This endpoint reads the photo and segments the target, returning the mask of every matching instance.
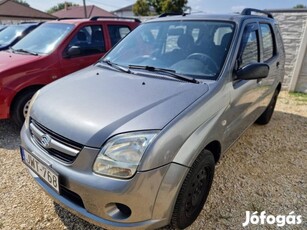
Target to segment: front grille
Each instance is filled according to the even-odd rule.
[[[43,150],[48,154],[52,156],[57,159],[66,163],[72,163],[76,158],[78,154],[82,149],[83,145],[68,139],[48,129],[33,119],[30,119],[30,130],[31,136],[34,142]]]
[[[67,163],[72,163],[75,159],[76,157],[65,154],[57,150],[53,149],[48,149],[48,151],[47,151],[49,155],[51,155],[56,158],[58,158],[58,159]]]

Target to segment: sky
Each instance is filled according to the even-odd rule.
[[[294,5],[300,4],[307,5],[307,0],[188,0],[188,6],[192,7],[192,12],[217,13],[229,13],[238,12],[247,7],[253,8],[264,9],[274,9],[293,8]],[[136,0],[85,0],[87,5],[95,5],[108,11],[113,11],[124,7],[132,4],[136,2]],[[56,5],[65,1],[65,0],[25,0],[32,7],[41,11],[45,11]],[[83,0],[66,0],[80,5],[83,5]]]

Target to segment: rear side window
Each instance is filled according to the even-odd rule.
[[[111,39],[111,45],[113,46],[120,40],[128,34],[131,30],[128,26],[118,25],[109,25],[108,27],[110,39]]]
[[[263,49],[263,60],[266,61],[273,57],[274,53],[274,47],[272,31],[270,25],[266,24],[260,24],[260,30],[262,39]]]
[[[214,34],[214,44],[217,45],[222,45],[223,38],[229,34],[232,34],[233,30],[233,28],[229,27],[221,27],[217,29]]]
[[[183,37],[185,33],[186,29],[186,27],[184,27],[181,25],[177,26],[171,25],[168,30],[165,47],[165,53],[168,53],[174,50],[179,49],[180,49],[180,45],[177,43],[181,43],[179,42],[178,41],[179,37]],[[191,35],[190,38],[190,42],[194,42],[194,39]],[[184,44],[189,45],[189,42],[185,40]],[[186,40],[188,40],[187,38]]]
[[[190,28],[193,26],[197,26],[195,25],[184,25],[180,25],[174,26],[176,25],[171,25],[169,26],[167,36],[165,48],[165,53],[169,53],[175,50],[184,49],[188,50],[192,48],[195,44],[196,41],[199,41],[201,33],[200,28],[198,27]]]

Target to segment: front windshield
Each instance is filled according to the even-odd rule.
[[[229,22],[213,21],[169,21],[165,22],[151,22],[143,24],[130,33],[127,37],[101,60],[106,61],[122,66],[133,68],[134,65],[141,66],[148,66],[158,68],[168,69],[180,74],[200,79],[216,79],[222,68],[230,46],[234,30],[234,24]]]
[[[5,29],[0,32],[0,45],[3,46],[11,44],[16,38],[22,35],[23,31],[27,28],[26,26],[18,25],[14,26],[12,25]]]
[[[51,23],[43,24],[34,30],[29,34],[12,47],[14,51],[15,50],[25,50],[33,53],[42,54],[48,54],[52,52],[62,40],[66,37],[69,32],[73,29],[74,25],[70,24]]]

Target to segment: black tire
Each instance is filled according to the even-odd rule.
[[[12,112],[12,119],[16,125],[20,128],[21,128],[23,124],[25,119],[25,115],[27,114],[27,109],[30,101],[32,97],[35,93],[37,91],[27,91],[17,96],[14,101],[11,112]]]
[[[179,193],[174,209],[172,216],[171,223],[171,227],[178,229],[183,229],[187,227],[193,223],[198,216],[202,209],[205,203],[209,193],[212,184],[214,173],[215,165],[215,161],[212,153],[208,150],[204,150],[197,158],[190,169],[184,181]]]
[[[256,123],[260,125],[265,125],[269,123],[273,114],[277,100],[278,94],[279,94],[279,90],[276,90],[269,104],[266,109],[255,122]]]

